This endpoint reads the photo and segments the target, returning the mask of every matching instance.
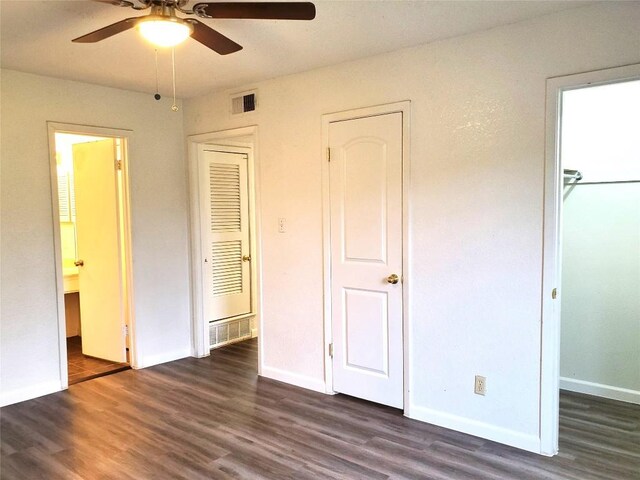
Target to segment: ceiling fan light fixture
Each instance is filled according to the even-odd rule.
[[[159,16],[149,15],[139,22],[137,26],[141,34],[146,40],[159,47],[172,47],[181,43],[189,37],[193,32],[193,27],[190,23],[176,17]]]
[[[231,19],[255,19],[312,20],[316,14],[315,6],[311,2],[299,1],[218,1],[197,3],[189,10],[184,8],[190,0],[95,0],[133,8],[135,10],[151,10],[148,15],[141,17],[137,16],[124,19],[73,39],[74,43],[95,43],[137,27],[142,36],[155,46],[166,47],[175,46],[190,36],[196,41],[221,55],[226,55],[242,50],[242,46],[195,18],[178,18],[175,11],[185,15],[195,15],[200,18]]]

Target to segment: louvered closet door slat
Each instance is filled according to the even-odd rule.
[[[241,192],[240,165],[236,164],[231,164],[209,163],[209,181],[210,201],[211,219],[210,223],[212,232],[240,232],[242,227]]]
[[[243,260],[243,256],[248,256],[250,252],[249,237],[247,167],[247,159],[245,154],[205,150],[202,154],[201,184],[202,192],[202,203],[201,216],[204,256],[210,259],[205,268],[205,308],[210,321],[241,315],[250,312],[250,264]]]
[[[242,246],[240,240],[228,242],[213,242],[212,247],[212,281],[213,287],[212,291],[213,295],[218,295],[234,293],[242,293]]]

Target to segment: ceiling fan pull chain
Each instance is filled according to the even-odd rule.
[[[176,84],[175,63],[175,48],[172,48],[172,68],[173,90],[173,104],[171,108],[172,111],[177,112],[179,109],[176,103]]]
[[[161,99],[161,95],[159,93],[159,85],[158,64],[158,51],[159,50],[155,49],[155,64],[156,84],[156,92],[154,96],[155,99],[159,101]]]

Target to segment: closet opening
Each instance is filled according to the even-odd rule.
[[[640,104],[640,80],[636,80],[563,91],[560,130],[560,155],[563,168],[563,182],[560,305],[561,327],[560,360],[560,388],[562,392],[573,392],[640,405],[640,140],[638,135]],[[560,404],[571,408],[581,395],[566,395]],[[616,403],[598,403],[603,406],[615,407]]]
[[[194,355],[200,357],[209,355],[211,351],[230,344],[243,343],[225,351],[248,352],[258,357],[258,374],[260,370],[261,357],[260,276],[260,268],[256,174],[257,162],[256,127],[245,127],[226,131],[190,136],[188,140],[192,247],[192,264],[194,324]]]
[[[640,414],[640,272],[640,140],[637,133],[640,107],[640,65],[549,80],[550,115],[555,115],[547,154],[547,192],[545,196],[545,234],[542,341],[541,437],[543,453],[552,454],[563,448],[558,443],[558,428],[577,428],[582,418],[597,419],[606,426],[632,420]],[[623,432],[616,430],[616,445],[631,445],[634,440]]]
[[[56,243],[59,306],[61,379],[63,387],[131,368],[133,348],[132,335],[129,215],[126,167],[127,137],[99,135],[95,132],[69,131],[53,128],[51,137],[53,144],[52,174],[56,211],[54,215],[57,228]]]

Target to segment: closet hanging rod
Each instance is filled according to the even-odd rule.
[[[563,173],[565,177],[575,178],[577,180],[575,181],[580,181],[583,177],[580,171],[576,170],[568,169],[564,169]]]
[[[640,183],[640,180],[612,180],[608,181],[601,181],[587,182],[573,183],[572,186],[581,185],[579,186],[593,185],[616,184],[627,184]]]

